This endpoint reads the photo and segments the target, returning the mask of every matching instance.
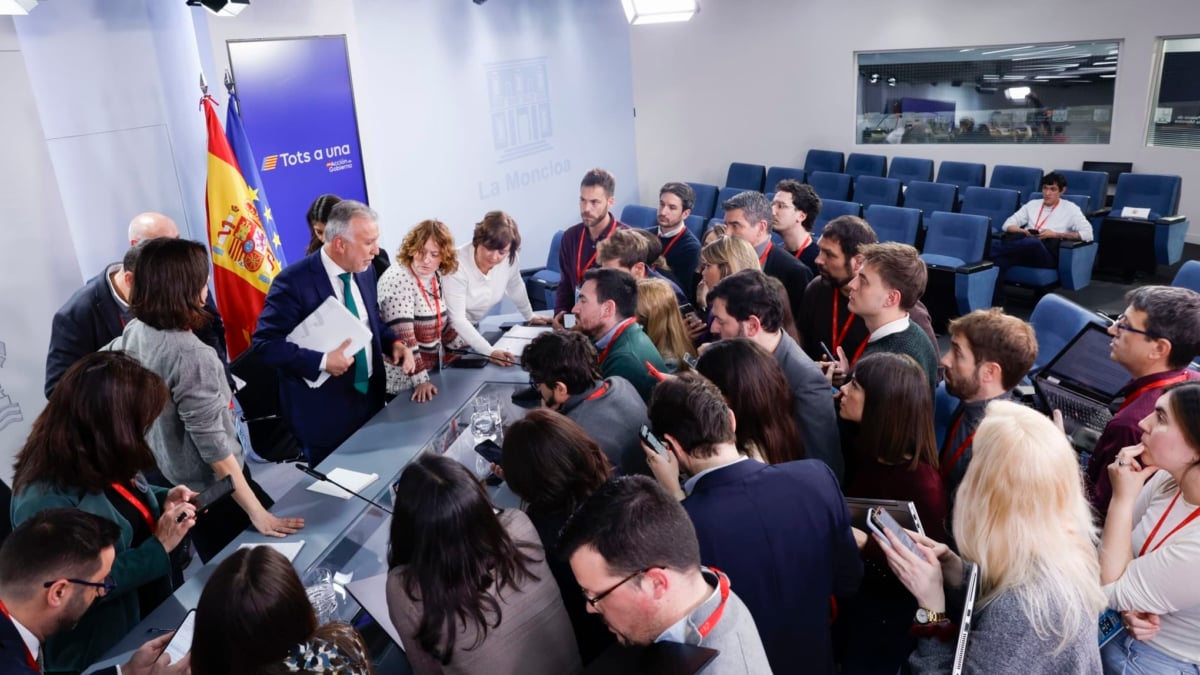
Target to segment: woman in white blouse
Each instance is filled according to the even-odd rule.
[[[536,325],[549,325],[549,318],[534,316],[520,271],[518,252],[521,240],[517,224],[504,211],[491,211],[476,225],[471,242],[461,247],[458,252],[459,266],[457,271],[445,277],[443,283],[451,325],[472,351],[488,356],[496,365],[507,366],[517,363],[518,356],[501,349],[496,349],[478,332],[477,325],[503,297],[506,293],[527,322]]]
[[[1200,565],[1200,382],[1192,381],[1171,387],[1157,400],[1155,410],[1138,424],[1143,432],[1141,444],[1122,449],[1108,469],[1114,490],[1101,541],[1101,577],[1111,608],[1120,611],[1125,631],[1103,647],[1102,656],[1105,674],[1200,672],[1200,583],[1195,574]]]

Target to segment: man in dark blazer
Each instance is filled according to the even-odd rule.
[[[112,590],[109,585],[119,531],[117,524],[107,519],[76,509],[61,508],[41,511],[18,526],[0,547],[0,674],[17,675],[41,672],[41,652],[46,640],[59,630],[75,625],[96,600]],[[187,672],[190,662],[187,657],[172,665],[169,656],[158,657],[173,634],[167,634],[143,644],[120,670],[127,675]],[[95,671],[107,675],[117,673],[117,668]]]
[[[759,259],[761,270],[766,274],[779,280],[787,291],[791,312],[796,317],[806,287],[813,277],[813,271],[782,246],[773,242],[770,233],[770,223],[773,218],[771,204],[762,193],[755,191],[745,191],[735,195],[723,203],[722,207],[725,211],[724,219],[730,235],[746,240],[754,247]]]
[[[834,673],[830,627],[832,597],[853,595],[862,579],[862,563],[851,529],[849,511],[831,470],[817,459],[767,465],[741,455],[736,445],[735,418],[717,387],[698,375],[686,373],[661,383],[655,388],[648,412],[653,432],[668,449],[664,456],[647,449],[647,460],[661,484],[680,499],[695,526],[703,563],[723,571],[752,614],[774,673]],[[680,490],[678,478],[681,465],[691,476]]]
[[[375,276],[371,264],[378,251],[378,216],[370,207],[358,201],[344,200],[334,206],[326,223],[324,247],[282,270],[271,285],[251,343],[265,365],[278,370],[281,412],[305,451],[310,467],[318,464],[384,406],[385,387],[384,356],[410,373],[415,366],[412,353],[380,319]],[[327,353],[302,348],[288,340],[288,335],[330,296],[345,304],[373,334],[369,347],[355,354],[343,354],[350,340]],[[331,376],[316,389],[304,380],[316,381],[324,371]]]

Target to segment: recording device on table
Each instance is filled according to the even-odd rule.
[[[650,430],[647,425],[641,425],[639,434],[642,440],[664,459],[667,459],[667,451],[665,446]]]
[[[1075,336],[1061,352],[1034,376],[1032,380],[1041,411],[1049,415],[1055,408],[1062,412],[1065,432],[1070,435],[1082,427],[1101,432],[1113,416],[1111,406],[1121,390],[1131,380],[1128,371],[1109,357],[1111,337],[1105,328],[1090,322]]]
[[[916,542],[895,519],[885,509],[872,507],[868,510],[866,522],[869,529],[880,537],[882,545],[890,546],[890,542],[884,532],[889,531],[907,548],[918,556],[924,557]]]
[[[231,475],[227,475],[198,494],[191,502],[195,507],[195,516],[197,517],[205,513],[216,503],[232,494],[234,489]],[[180,523],[187,518],[186,514],[180,513],[176,520]]]
[[[170,663],[175,664],[185,657],[192,647],[195,619],[195,609],[190,609],[175,631],[170,641],[156,659],[161,658],[162,654],[170,655]]]

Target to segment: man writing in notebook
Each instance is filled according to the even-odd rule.
[[[597,258],[598,244],[618,229],[628,228],[610,212],[614,203],[615,179],[607,170],[595,168],[588,171],[581,181],[579,203],[581,222],[566,229],[561,239],[559,254],[559,263],[561,278],[556,289],[554,311],[556,324],[561,325],[562,315],[572,308],[583,282],[584,272],[599,265]]]
[[[1103,522],[1113,491],[1107,470],[1121,448],[1141,443],[1142,432],[1137,423],[1152,412],[1164,388],[1174,383],[1197,378],[1198,374],[1187,367],[1200,352],[1200,293],[1188,289],[1164,286],[1143,286],[1127,294],[1128,307],[1108,330],[1111,337],[1111,358],[1129,371],[1133,380],[1123,388],[1114,404],[1114,414],[1096,444],[1086,470],[1089,499]]]

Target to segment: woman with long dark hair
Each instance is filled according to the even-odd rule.
[[[598,615],[587,612],[586,603],[579,602],[581,590],[569,565],[558,556],[558,533],[568,518],[582,502],[608,480],[612,472],[609,461],[598,445],[581,426],[563,414],[547,409],[534,409],[505,429],[502,474],[512,491],[527,504],[526,513],[537,531],[572,624],[584,664],[588,663],[613,643],[613,636]]]
[[[804,458],[803,446],[793,415],[777,413],[781,410],[791,410],[793,396],[783,372],[775,358],[749,339],[738,338],[718,341],[709,346],[697,361],[696,370],[719,387],[738,422],[735,432],[739,449],[750,457],[769,464],[775,464]]]
[[[924,369],[910,356],[883,352],[863,357],[856,365],[849,380],[841,389],[840,417],[858,425],[852,474],[849,470],[845,494],[852,497],[913,501],[927,537],[944,542],[947,500],[937,467],[937,453],[933,420],[932,395]],[[873,650],[852,649],[846,654],[845,673],[895,673],[912,650],[915,641],[909,636],[910,621],[917,608],[915,600],[889,569],[883,552],[861,532],[856,532],[865,562],[861,592],[844,606],[840,616],[850,636],[874,635]]]
[[[557,587],[546,564],[536,530],[525,513],[510,508],[497,513],[482,486],[464,466],[445,456],[422,454],[404,470],[396,488],[396,503],[391,525],[387,595],[390,617],[406,646],[406,653],[415,673],[469,674],[485,672],[496,675],[577,673],[582,669],[576,643]]]
[[[310,255],[318,251],[325,244],[325,227],[333,209],[342,200],[339,196],[332,194],[322,194],[311,203],[307,213],[307,220],[310,232],[310,240],[304,255]],[[372,261],[372,267],[377,279],[390,267],[390,259],[381,245],[380,251]]]
[[[267,511],[273,501],[251,478],[236,431],[231,392],[224,366],[215,351],[192,333],[210,319],[203,306],[208,293],[209,263],[206,246],[186,239],[157,238],[140,243],[131,296],[133,319],[106,349],[125,351],[164,380],[171,395],[146,437],[162,474],[172,485],[185,485],[198,493],[229,476],[234,488],[232,499],[218,502],[206,513],[192,533],[192,543],[205,563],[250,524],[267,536],[283,537],[304,527],[301,518],[277,518]]]
[[[155,460],[144,436],[169,398],[163,380],[129,356],[120,353],[98,352],[86,355],[65,372],[35,423],[15,462],[11,519],[17,525],[45,509],[68,507],[83,510],[115,522],[121,531],[112,568],[111,583],[76,625],[44,640],[43,662],[47,671],[80,671],[98,659],[172,592],[170,555],[194,523],[194,507],[187,502],[196,494],[182,486],[169,490],[147,484],[141,473],[155,467]]]
[[[206,583],[196,607],[195,627],[191,650],[191,670],[196,675],[252,675],[297,672],[333,672],[357,675],[370,675],[373,671],[363,640],[351,626],[337,622],[320,625],[302,583],[290,561],[277,551],[264,546],[238,550],[220,564]]]

